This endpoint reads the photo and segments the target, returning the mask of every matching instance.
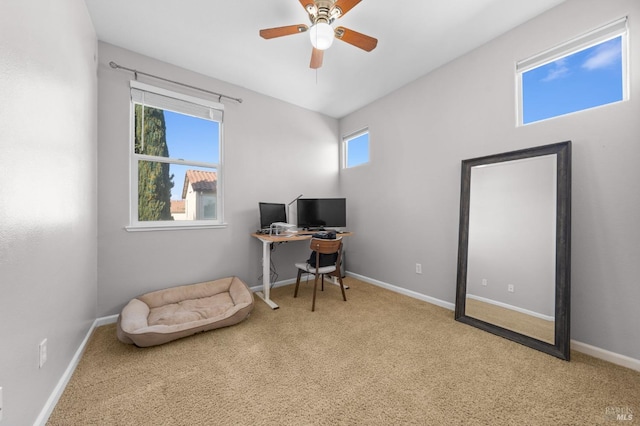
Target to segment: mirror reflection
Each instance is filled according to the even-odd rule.
[[[571,157],[571,142],[553,144],[462,161],[460,224],[456,305],[455,319],[566,360],[569,360],[570,245]]]
[[[466,306],[466,315],[498,325],[550,343],[554,343],[555,271],[556,168],[556,155],[544,156],[471,167],[471,188],[469,208],[469,229]]]

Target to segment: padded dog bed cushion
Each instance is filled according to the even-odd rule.
[[[236,277],[229,277],[212,281],[164,289],[145,294],[131,300],[122,310],[117,323],[117,336],[120,341],[142,347],[147,347],[161,344],[200,332],[236,324],[247,318],[254,306],[253,294],[242,280]]]

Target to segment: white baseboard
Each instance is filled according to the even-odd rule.
[[[104,325],[116,323],[118,318],[119,314],[114,314],[114,315],[103,317],[97,318],[94,323],[94,327],[93,328],[99,327]]]
[[[272,288],[275,288],[291,284],[293,284],[296,282],[296,278],[292,278],[294,279],[290,279],[279,281],[278,281],[272,284]],[[251,292],[263,291],[263,286],[261,285],[258,285],[250,287]]]
[[[571,340],[571,349],[621,366],[637,371],[640,371],[640,360],[606,350],[584,343],[573,340]]]
[[[45,426],[59,399],[62,395],[78,364],[83,354],[90,337],[96,327],[116,322],[118,315],[111,316],[95,319],[85,337],[76,351],[69,364],[44,406],[34,423],[34,426]]]
[[[368,277],[346,271],[346,275],[358,279],[395,292],[439,306],[453,311],[455,308],[455,304],[435,298],[410,290],[405,289],[394,285],[377,280]]]
[[[554,321],[554,317],[515,306],[494,300],[479,296],[467,293],[467,298],[476,300],[485,303],[503,308],[517,312],[537,318],[547,321]]]

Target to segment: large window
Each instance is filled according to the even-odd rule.
[[[168,229],[191,227],[209,227],[223,225],[222,194],[222,128],[223,106],[217,103],[180,94],[132,81],[131,86],[131,198],[131,230]]]
[[[526,124],[608,104],[627,99],[626,47],[627,41],[627,31],[626,18],[623,18],[516,64],[519,84],[519,124]]]
[[[343,165],[345,168],[349,168],[365,164],[369,162],[369,132],[367,128],[353,134],[343,137]]]

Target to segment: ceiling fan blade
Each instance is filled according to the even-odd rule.
[[[312,53],[310,65],[310,68],[315,69],[319,68],[322,66],[323,58],[323,53],[324,51],[319,49],[313,48]]]
[[[309,7],[315,8],[316,7],[314,1],[312,0],[299,0],[299,1],[303,7],[304,7],[307,12],[309,11]]]
[[[344,27],[337,27],[335,30],[335,37],[345,42],[369,52],[373,50],[377,45],[378,40],[377,39]]]
[[[288,26],[265,29],[259,31],[260,36],[265,39],[269,39],[284,36],[296,34],[304,32],[308,30],[308,26],[303,24],[293,25]]]
[[[332,9],[339,9],[341,12],[340,17],[344,16],[347,12],[357,5],[361,0],[337,0]],[[301,0],[302,3],[303,0]]]

